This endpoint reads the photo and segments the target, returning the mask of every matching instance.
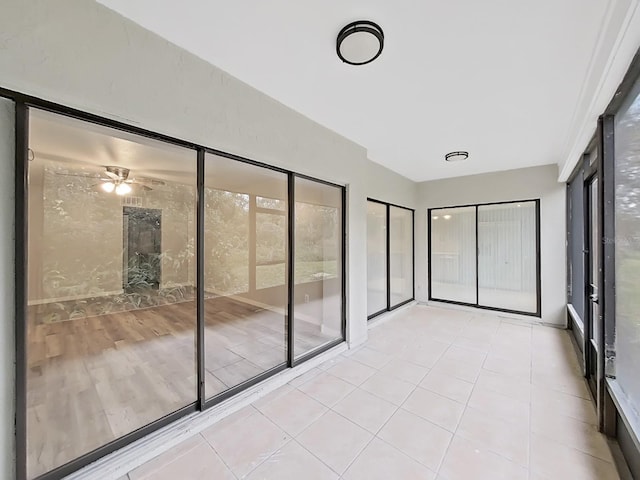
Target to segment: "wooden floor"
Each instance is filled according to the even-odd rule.
[[[28,469],[29,477],[35,477],[166,415],[196,401],[196,322],[195,301],[186,302],[51,323],[41,323],[35,308],[29,312],[27,401]],[[286,331],[284,315],[223,297],[205,300],[205,381],[207,397],[211,397],[286,361]],[[308,351],[333,339],[321,334],[319,327],[296,319],[296,351]]]

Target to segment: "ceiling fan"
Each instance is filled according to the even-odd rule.
[[[93,186],[98,187],[103,191],[109,193],[115,192],[118,195],[124,196],[132,192],[132,186],[136,186],[146,191],[152,191],[151,185],[164,185],[165,183],[160,180],[142,177],[129,178],[130,173],[130,169],[117,166],[105,166],[104,176],[99,176],[98,180],[102,182]],[[72,176],[96,177],[98,175],[87,175],[64,173],[58,173],[59,175]]]

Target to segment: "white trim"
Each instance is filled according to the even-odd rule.
[[[346,343],[341,344],[291,369],[286,370],[258,384],[203,412],[196,412],[133,443],[109,455],[66,477],[66,480],[94,480],[98,478],[105,480],[116,480],[138,467],[151,460],[204,430],[224,418],[261,398],[299,376],[346,351],[348,347]]]
[[[612,0],[609,4],[606,17],[602,23],[607,26],[600,31],[589,66],[573,116],[570,129],[562,156],[559,160],[560,173],[558,179],[561,183],[567,181],[584,152],[596,129],[596,119],[600,115],[614,94],[628,67],[627,55],[622,55],[624,46],[633,48],[632,58],[638,45],[625,45],[628,38],[629,27],[638,13],[638,0],[626,0],[627,5],[622,5],[623,0]],[[608,45],[611,45],[597,82],[588,82],[596,74],[597,58],[601,56]],[[613,42],[604,42],[608,35],[616,32]],[[587,85],[596,83],[592,91]],[[581,105],[589,105],[579,113]],[[622,67],[622,76],[617,78]],[[618,8],[623,9],[622,13],[618,13]]]

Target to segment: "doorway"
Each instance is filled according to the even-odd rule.
[[[132,207],[123,207],[123,288],[126,293],[138,292],[159,289],[161,277],[161,210]]]

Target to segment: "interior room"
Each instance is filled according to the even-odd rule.
[[[640,477],[640,325],[637,314],[640,142],[640,9],[638,0],[543,0],[524,2],[347,1],[322,3],[123,0],[1,0],[0,11],[0,233],[0,478],[23,480],[239,480],[386,480],[396,478],[423,480],[632,480]]]

